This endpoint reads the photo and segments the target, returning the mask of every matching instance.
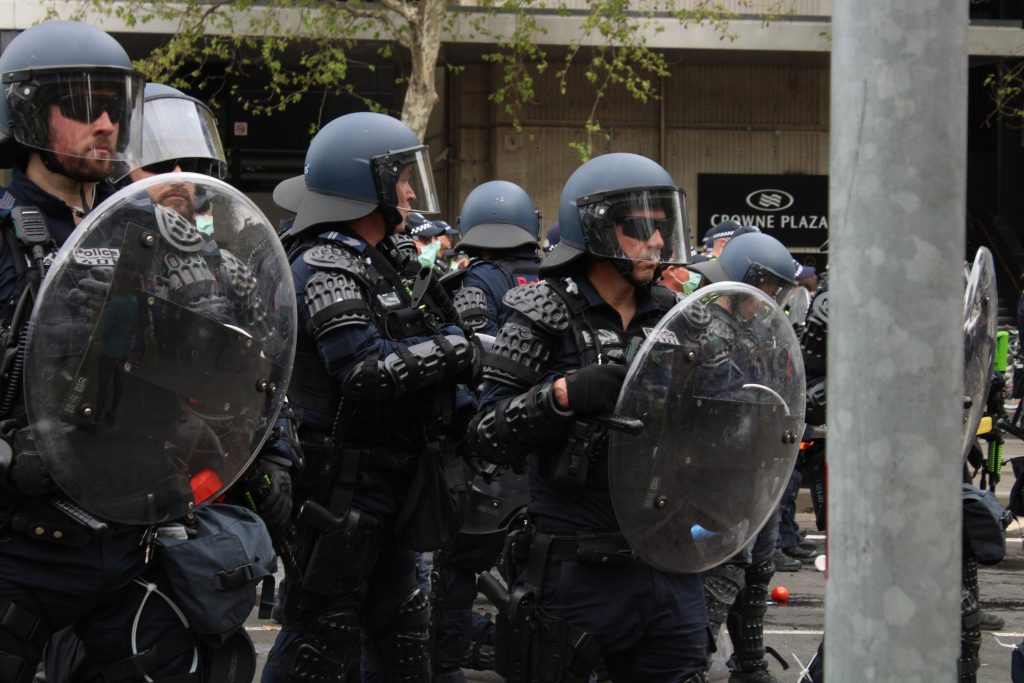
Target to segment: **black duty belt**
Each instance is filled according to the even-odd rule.
[[[547,551],[548,558],[552,560],[577,560],[587,564],[604,565],[621,564],[634,561],[637,557],[620,532],[611,533],[560,535],[551,535]],[[545,535],[538,532],[538,536]]]

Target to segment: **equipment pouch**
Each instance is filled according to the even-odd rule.
[[[419,551],[436,549],[455,536],[464,523],[466,502],[468,495],[467,471],[456,451],[454,444],[446,439],[440,438],[428,443],[417,460],[417,469],[396,520],[396,527],[400,540],[409,548]]]
[[[367,556],[377,546],[375,527],[364,522],[359,510],[349,509],[343,516],[335,517],[327,509],[312,501],[306,501],[299,512],[298,521],[320,532],[313,545],[307,564],[303,571],[302,588],[308,592],[332,597],[340,592],[355,591],[361,589],[362,577],[360,569]]]
[[[1005,529],[1010,520],[1010,513],[1002,507],[992,492],[985,491],[964,483],[962,487],[963,509],[963,530],[965,550],[982,565],[997,564],[1005,555],[1006,538]]]
[[[242,626],[256,604],[256,584],[276,571],[276,557],[266,527],[256,514],[240,506],[215,504],[196,510],[196,536],[186,540],[158,535],[155,542],[160,551],[158,557],[173,597],[188,619],[193,632],[210,640],[214,646],[221,644]]]

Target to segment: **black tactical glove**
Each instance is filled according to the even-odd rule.
[[[0,457],[0,489],[11,488],[25,495],[32,496],[42,496],[54,490],[54,484],[42,461],[29,427],[20,428],[14,435],[13,442],[9,447],[5,440]]]
[[[281,456],[261,453],[246,474],[243,480],[246,501],[250,506],[264,521],[269,531],[273,534],[284,530],[289,522],[293,506],[292,493],[292,483],[290,473],[290,463]]]
[[[569,409],[578,415],[594,415],[610,413],[614,410],[627,370],[623,365],[588,365],[566,376],[567,393]]]
[[[88,315],[95,316],[102,307],[108,296],[111,285],[114,268],[110,266],[93,266],[86,277],[78,281],[77,286],[68,293],[68,300],[82,307]]]

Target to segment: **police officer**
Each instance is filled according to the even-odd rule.
[[[223,179],[229,170],[215,117],[206,104],[170,86],[147,82],[144,91],[143,151],[140,158],[119,165],[129,169],[130,181],[137,181],[157,175],[179,172],[197,173]],[[292,509],[291,468],[301,461],[290,410],[286,405],[270,438],[251,467],[228,495],[232,502],[250,507],[262,517],[272,535],[278,537],[284,535]],[[196,184],[177,180],[154,186],[154,200],[190,219],[200,233],[210,236],[214,230],[213,217],[203,203],[209,204],[203,196],[196,196]]]
[[[445,279],[446,287],[458,287],[453,296],[454,303],[466,323],[478,333],[495,335],[505,314],[502,298],[512,287],[538,282],[540,214],[526,191],[512,182],[496,180],[477,185],[467,196],[458,219],[460,246],[471,258],[470,265]],[[460,667],[471,651],[475,654],[467,664],[475,668],[493,668],[493,647],[471,641],[474,625],[472,605],[476,595],[476,575],[495,566],[504,544],[504,528],[491,534],[462,534],[435,555],[434,609],[435,637],[435,681],[465,681]],[[486,477],[491,482],[508,474],[504,472],[487,472]],[[496,520],[499,525],[508,520]]]
[[[405,245],[390,239],[410,210],[437,211],[427,149],[399,120],[376,113],[355,113],[331,121],[314,138],[306,155],[304,176],[285,181],[274,193],[283,205],[299,208],[293,226],[285,238],[290,250],[302,331],[288,397],[298,417],[306,461],[306,480],[297,483],[297,557],[302,570],[301,580],[289,581],[284,602],[284,626],[268,658],[263,681],[351,681],[359,676],[361,630],[373,641],[378,661],[389,680],[426,681],[430,678],[427,599],[417,587],[413,550],[434,549],[458,530],[458,496],[465,491],[464,473],[454,451],[454,438],[465,423],[457,426],[456,382],[470,380],[476,359],[475,347],[450,320],[430,269],[407,268]]]
[[[540,215],[526,191],[512,182],[496,180],[484,183],[470,192],[464,203],[458,221],[460,236],[459,247],[471,257],[470,265],[445,284],[456,282],[461,284],[456,300],[462,314],[475,331],[495,335],[500,325],[501,301],[507,291],[514,287],[537,282],[541,260],[538,255],[540,223]],[[482,302],[486,309],[478,307]]]
[[[117,397],[103,404],[104,355],[96,377],[94,366],[80,366],[80,387],[98,380],[98,405],[80,404],[83,422],[67,432],[67,415],[45,415],[37,399],[34,414],[50,424],[40,431],[27,424],[26,407],[19,399],[22,380],[21,360],[4,368],[0,454],[0,573],[0,682],[23,683],[32,679],[43,643],[57,630],[73,625],[83,648],[87,675],[112,680],[157,680],[181,676],[212,676],[214,659],[208,646],[218,643],[198,639],[179,606],[180,596],[169,589],[164,550],[152,551],[160,529],[184,538],[197,527],[163,521],[172,507],[184,515],[201,497],[189,480],[192,453],[177,451],[175,485],[147,487],[153,523],[117,523],[98,519],[65,498],[50,476],[68,486],[68,474],[48,471],[32,436],[52,442],[57,431],[81,446],[100,433],[102,448],[116,450],[122,435]],[[18,342],[53,249],[68,240],[79,221],[114,189],[105,181],[116,163],[137,161],[141,139],[143,82],[120,45],[98,29],[74,22],[46,22],[17,35],[0,57],[0,153],[15,165],[1,201],[3,238],[0,271],[4,347],[19,359],[29,344]],[[65,279],[52,285],[53,294],[35,321],[39,344],[59,340],[62,328],[73,336],[89,329],[76,318],[53,318],[44,312],[88,306],[103,298],[111,283],[84,277],[61,299]],[[127,208],[142,229],[186,229],[175,213],[141,200]],[[124,291],[120,301],[110,303],[103,319],[102,335],[135,316],[137,300]],[[113,452],[90,453],[90,462],[64,462],[65,469],[97,466],[95,477],[120,475],[109,467],[121,456]],[[111,248],[75,250],[76,275],[91,264],[109,263]],[[136,441],[137,470],[127,476],[127,482],[163,467]],[[128,508],[124,498],[102,501],[103,488],[80,486],[78,492],[108,510]],[[253,650],[243,631],[232,663],[241,678],[246,678],[240,656]],[[166,257],[176,257],[170,241],[151,232],[148,243]],[[200,425],[180,414],[167,416],[171,430]],[[131,336],[118,327],[120,337],[104,336],[104,354]],[[267,536],[264,527],[253,517],[256,545]],[[166,303],[158,292],[151,303],[157,312]],[[143,269],[128,274],[142,284]],[[219,323],[212,321],[203,329],[216,333]],[[93,340],[78,337],[76,348],[87,342],[92,350]],[[225,513],[245,525],[244,514]],[[46,393],[46,387],[35,385],[34,396]],[[102,412],[102,425],[89,420]],[[107,481],[120,490],[124,481]],[[252,601],[239,606],[251,611]],[[209,482],[218,478],[211,468]]]
[[[499,463],[530,464],[530,525],[516,534],[510,558],[519,568],[518,589],[536,592],[541,604],[528,621],[510,625],[504,633],[523,633],[535,657],[507,650],[511,643],[499,641],[500,674],[516,668],[516,680],[588,680],[600,654],[612,680],[703,681],[708,647],[706,614],[700,575],[666,574],[635,558],[618,528],[608,489],[606,430],[601,418],[613,409],[634,347],[675,302],[675,297],[662,288],[652,288],[664,259],[673,254],[688,254],[684,195],[661,165],[639,155],[616,153],[594,158],[572,173],[561,194],[559,205],[560,242],[541,267],[541,283],[510,290],[503,301],[511,313],[499,332],[485,368],[482,408],[470,430],[469,440],[476,456]]]
[[[774,555],[778,530],[779,513],[777,508],[754,541],[732,560],[706,573],[705,582],[709,618],[714,636],[726,621],[735,652],[728,662],[731,672],[730,683],[751,682],[772,683],[778,680],[768,671],[763,633],[770,579],[775,573]],[[725,245],[718,258],[689,266],[709,283],[736,281],[757,287],[778,301],[796,284],[797,265],[785,246],[771,236],[758,232],[732,237]],[[717,323],[723,327],[722,335],[741,336],[732,316],[722,316]]]

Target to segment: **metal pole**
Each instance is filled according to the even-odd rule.
[[[962,296],[964,251],[968,6],[960,0],[838,0],[833,15],[830,200],[831,249],[829,351],[829,580],[826,591],[826,679],[829,683],[852,682],[951,683],[957,678],[960,620],[961,505],[959,487],[963,381]]]

